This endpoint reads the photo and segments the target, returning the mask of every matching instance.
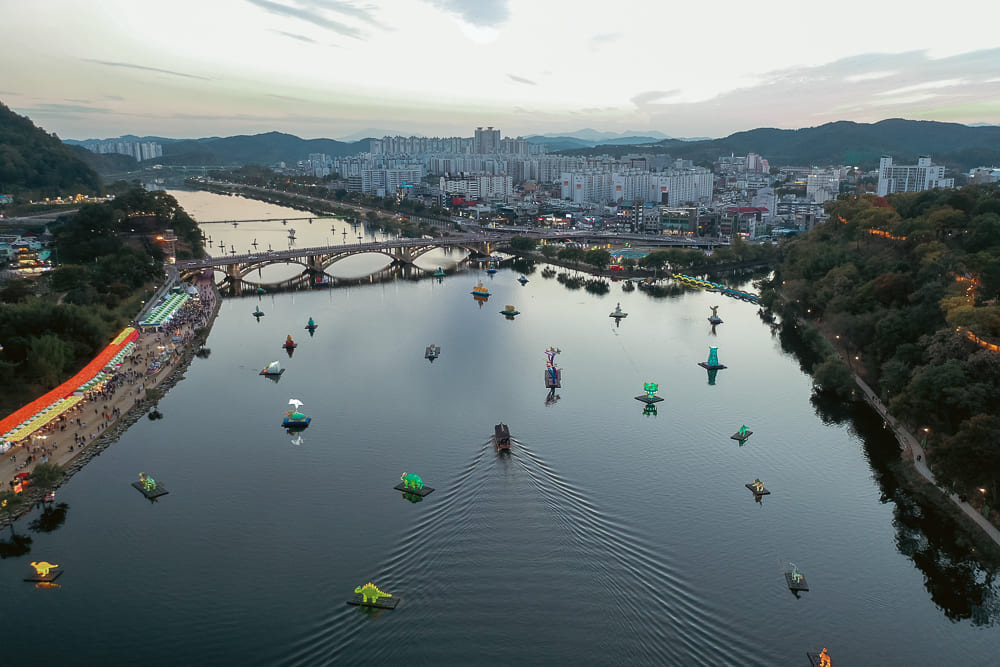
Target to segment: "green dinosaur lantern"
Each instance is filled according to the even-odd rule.
[[[392,595],[384,592],[377,588],[373,583],[369,582],[363,586],[357,587],[354,592],[361,595],[363,599],[363,604],[377,604],[381,597],[392,597]]]
[[[147,492],[156,490],[157,486],[156,481],[152,477],[147,475],[144,473],[139,473],[139,480],[142,484],[144,489]]]
[[[408,489],[416,489],[418,490],[423,488],[423,480],[417,475],[404,472],[400,478],[404,485]]]
[[[654,382],[648,382],[644,384],[644,390],[647,394],[647,398],[651,400],[656,397],[654,396],[658,390],[658,384]]]

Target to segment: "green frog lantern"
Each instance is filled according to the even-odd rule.
[[[400,478],[404,485],[408,489],[419,490],[423,488],[423,481],[417,474],[409,474],[404,472]]]

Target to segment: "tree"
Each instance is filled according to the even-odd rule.
[[[536,246],[536,241],[528,237],[516,236],[510,240],[510,245],[511,249],[520,252],[529,252],[534,250]]]
[[[44,462],[36,465],[30,474],[31,486],[39,489],[43,491],[48,491],[53,489],[58,486],[64,476],[64,472],[61,467],[53,463]]]
[[[542,246],[541,252],[544,257],[549,259],[554,258],[558,254],[559,250],[558,247],[548,244]]]
[[[612,259],[610,254],[607,250],[601,249],[593,249],[585,252],[583,260],[588,264],[589,264],[600,270],[604,269],[611,263]]]
[[[841,398],[846,398],[850,396],[855,387],[853,376],[850,370],[839,358],[831,356],[817,366],[813,372],[813,384],[818,392],[831,394]]]

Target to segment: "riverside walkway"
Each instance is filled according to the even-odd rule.
[[[914,436],[897,420],[889,413],[886,407],[874,392],[859,376],[855,375],[854,380],[863,393],[866,401],[883,419],[892,430],[896,437],[902,451],[908,451],[918,472],[931,483],[937,486],[933,473],[928,466],[924,449]],[[957,494],[943,491],[949,498],[953,502],[989,536],[996,544],[1000,545],[1000,531],[972,506],[961,500]]]

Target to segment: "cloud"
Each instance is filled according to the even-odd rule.
[[[608,33],[601,33],[594,35],[588,40],[591,47],[595,48],[611,42],[617,41],[624,37],[624,34],[619,32],[610,32]]]
[[[325,17],[316,12],[306,8],[294,7],[267,0],[245,0],[248,2],[274,14],[298,19],[309,23],[321,28],[335,32],[342,35],[356,39],[361,39],[364,35],[359,29]]]
[[[885,78],[895,75],[898,72],[892,71],[876,71],[845,76],[843,80],[847,82],[852,83]]]
[[[817,66],[789,68],[766,73],[751,84],[729,90],[703,101],[663,101],[657,90],[640,93],[632,98],[642,123],[677,135],[666,128],[691,128],[687,132],[719,136],[751,127],[797,128],[807,126],[811,118],[817,124],[838,120],[874,122],[891,117],[926,118],[932,109],[951,109],[951,118],[957,122],[989,121],[996,110],[979,104],[984,99],[1000,99],[1000,84],[988,80],[996,77],[996,63],[1000,61],[1000,49],[991,49],[942,58],[930,58],[925,50],[893,54],[861,54]],[[893,89],[886,92],[886,76],[863,76],[877,72],[891,72]]]
[[[877,93],[877,95],[897,95],[901,93],[906,93],[931,89],[960,86],[966,82],[961,79],[949,79],[947,80],[929,81]]]
[[[456,15],[464,21],[475,26],[484,27],[490,27],[505,22],[510,13],[506,0],[425,0],[431,4]]]
[[[272,30],[270,31],[299,41],[314,44],[317,42],[315,40],[306,36],[287,32],[278,30]]]
[[[654,102],[658,102],[664,98],[678,95],[680,91],[676,89],[667,91],[649,91],[638,93],[629,100],[638,107],[642,107]]]
[[[42,103],[30,108],[22,108],[22,111],[40,114],[104,114],[111,113],[111,109],[82,105],[55,103]]]
[[[531,85],[537,85],[535,81],[508,73],[507,76],[512,80],[516,82]]]
[[[291,101],[299,103],[304,103],[307,101],[300,98],[289,96],[277,94],[270,93],[265,96],[287,101]]]
[[[119,62],[115,62],[84,58],[83,61],[111,67],[119,67],[159,73],[186,78],[196,79],[210,81],[210,78],[201,76],[157,68]]]
[[[376,8],[372,5],[367,5],[359,6],[352,2],[348,2],[341,0],[312,0],[312,3],[330,10],[336,12],[355,18],[375,26],[385,28],[373,17],[372,10]]]
[[[117,95],[103,95],[104,99],[106,99],[116,101],[124,101],[125,98],[121,96]]]

